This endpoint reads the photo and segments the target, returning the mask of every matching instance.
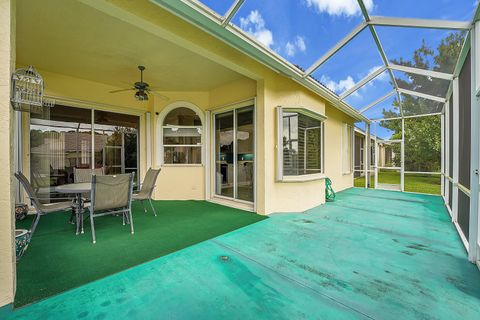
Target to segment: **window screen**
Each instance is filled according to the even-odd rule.
[[[164,119],[162,128],[163,132],[164,162],[166,164],[200,164],[202,161],[202,124],[199,116],[191,109],[184,107],[181,107],[171,110]]]
[[[323,121],[307,112],[305,114],[297,109],[279,109],[281,117],[279,120],[279,135],[281,146],[279,150],[281,158],[280,162],[282,166],[283,176],[294,176],[323,173]]]
[[[449,101],[449,107],[448,122],[449,132],[448,136],[449,154],[448,153],[449,161],[448,176],[452,178],[453,178],[453,115],[453,94],[452,94]]]
[[[459,183],[469,189],[470,187],[470,164],[471,142],[471,138],[470,134],[471,128],[471,88],[470,53],[468,54],[459,76],[459,178]]]
[[[470,198],[460,190],[458,192],[458,218],[457,220],[460,227],[463,233],[468,240],[469,232],[469,224]]]
[[[459,174],[458,178],[460,184],[467,188],[470,188],[470,164],[471,142],[470,130],[471,128],[471,88],[470,53],[469,51],[459,76]],[[458,223],[466,238],[468,239],[469,228],[470,198],[460,190],[458,192]]]
[[[450,209],[451,210],[453,211],[452,205],[453,201],[452,202],[453,194],[453,189],[452,182],[448,181],[448,205]]]

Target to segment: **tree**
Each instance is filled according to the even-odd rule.
[[[405,167],[407,171],[440,171],[441,153],[441,129],[440,116],[405,119]],[[442,40],[436,50],[431,49],[424,40],[421,47],[415,50],[411,60],[400,59],[392,61],[392,63],[422,69],[428,69],[441,72],[453,73],[465,36],[463,32],[450,34]],[[408,73],[409,82],[401,78],[395,78],[399,87],[444,98],[450,82],[444,80]],[[442,103],[402,94],[402,100],[403,114],[407,116],[441,112],[443,108]],[[401,139],[402,133],[401,120],[381,121],[380,125],[393,131],[391,139]],[[398,117],[400,113],[399,103],[396,99],[393,104],[394,110],[383,110],[384,118]],[[400,155],[400,145],[393,145],[393,151]],[[400,166],[400,157],[395,157],[394,161],[396,166]]]

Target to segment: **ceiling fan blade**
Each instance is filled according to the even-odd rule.
[[[155,94],[156,97],[158,97],[163,100],[166,101],[170,100],[170,98],[160,93],[159,91],[153,90],[150,88],[146,91],[149,93],[151,93]]]
[[[126,89],[121,89],[117,90],[109,91],[109,93],[116,93],[128,91],[133,90],[137,90],[134,88],[130,88]]]

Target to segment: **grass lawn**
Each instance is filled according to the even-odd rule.
[[[440,175],[411,174],[405,174],[405,191],[410,192],[416,192],[423,193],[440,195],[440,190],[441,184]],[[381,171],[378,178],[380,183],[391,184],[400,184],[400,173],[393,171]],[[354,179],[354,187],[365,187],[365,177],[359,177]],[[374,176],[372,173],[371,178],[372,187],[374,187]]]
[[[135,234],[131,235],[128,226],[123,226],[121,218],[110,216],[101,217],[95,220],[97,243],[92,244],[89,220],[85,222],[85,234],[76,236],[74,232],[74,226],[68,223],[69,213],[62,212],[50,214],[41,218],[37,230],[25,255],[17,264],[17,288],[14,305],[18,307],[45,298],[121,271],[206,240],[262,220],[266,217],[249,212],[202,201],[154,201],[158,216],[154,217],[152,213],[145,214],[139,203],[133,202],[133,215]],[[17,228],[28,228],[31,222],[31,216],[17,223]]]

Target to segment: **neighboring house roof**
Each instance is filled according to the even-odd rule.
[[[354,132],[360,135],[366,136],[364,135],[366,135],[365,131],[355,126],[354,128]],[[375,134],[370,134],[371,139],[375,139],[376,138],[378,140],[385,140],[379,137],[374,135]]]

